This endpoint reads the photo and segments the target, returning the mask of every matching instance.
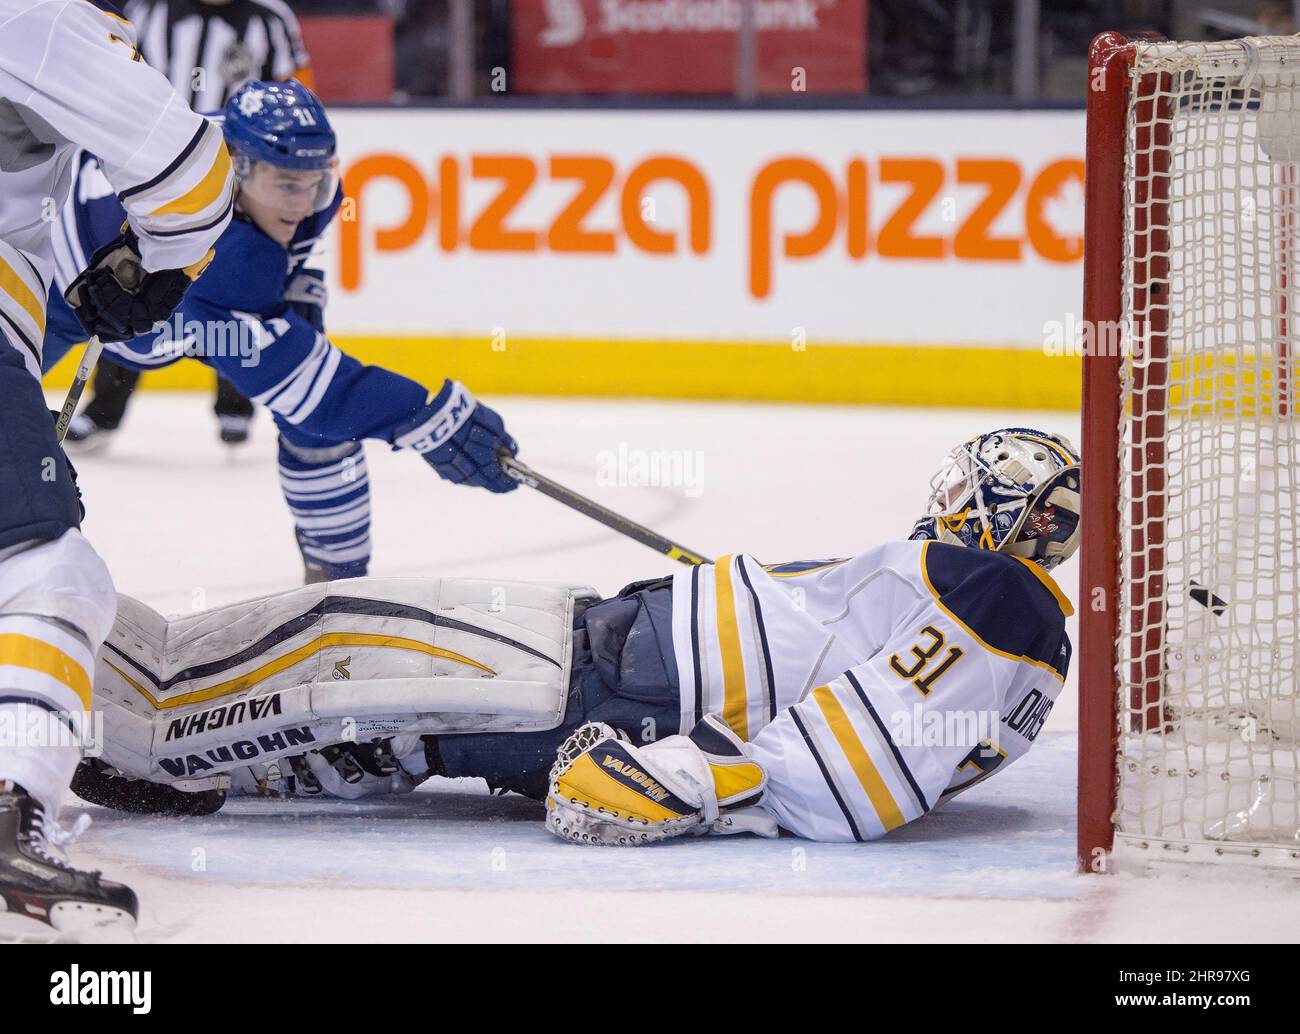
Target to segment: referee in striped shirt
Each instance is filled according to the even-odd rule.
[[[146,62],[164,72],[182,98],[188,96],[193,110],[204,112],[219,110],[239,87],[249,79],[278,80],[295,78],[312,88],[308,57],[295,16],[283,0],[128,0],[125,10],[129,20],[136,26],[140,50]]]
[[[284,0],[128,0],[124,11],[137,30],[139,50],[147,63],[164,72],[181,97],[188,98],[191,108],[202,113],[219,110],[242,84],[252,78],[268,80],[295,78],[312,88],[309,60],[296,18]],[[66,440],[73,450],[88,451],[102,446],[119,425],[141,374],[104,361],[96,369],[93,399],[69,427]],[[254,406],[219,377],[215,407],[221,440],[234,446],[247,440]]]

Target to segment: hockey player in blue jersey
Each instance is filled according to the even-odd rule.
[[[464,386],[450,379],[433,389],[380,367],[365,366],[333,345],[324,333],[325,286],[320,272],[306,267],[307,259],[343,201],[338,182],[335,137],[321,102],[299,82],[254,81],[231,97],[220,120],[238,177],[235,219],[217,243],[215,259],[172,318],[153,333],[107,346],[116,361],[136,369],[149,370],[191,356],[214,368],[247,397],[271,410],[279,432],[279,473],[310,582],[365,575],[370,556],[370,499],[362,440],[376,439],[417,452],[445,479],[502,493],[518,487],[500,468],[498,455],[517,451],[498,414],[474,398]],[[45,346],[46,368],[86,335],[59,295],[58,282],[79,268],[80,257],[116,235],[123,213],[94,156],[83,152],[77,163],[77,184],[56,230],[56,289],[51,291]]]
[[[546,800],[548,828],[582,843],[640,844],[686,834],[783,830],[818,841],[864,841],[881,837],[1003,770],[1031,749],[1063,686],[1072,653],[1064,625],[1072,607],[1049,573],[1079,545],[1080,459],[1065,439],[1029,428],[1006,428],[977,436],[954,449],[932,483],[928,510],[907,539],[875,545],[848,559],[765,565],[742,553],[632,585],[609,599],[583,587],[456,579],[368,578],[301,589],[170,621],[125,596],[96,672],[95,697],[107,716],[104,760],[83,765],[73,789],[91,801],[134,811],[200,813],[219,807],[227,791],[356,797],[408,791],[430,775],[484,778],[490,786]]]

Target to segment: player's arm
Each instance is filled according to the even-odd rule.
[[[120,239],[96,252],[89,269],[70,287],[70,300],[87,330],[113,340],[129,337],[171,314],[192,278],[198,275],[232,213],[234,176],[219,129],[186,108],[163,75],[139,60],[133,28],[126,21],[83,0],[37,5],[23,17],[35,20],[29,28],[45,30],[47,46],[23,57],[32,89],[21,105],[63,137],[99,155],[106,175],[124,204],[128,223]]]
[[[503,450],[513,455],[518,450],[497,413],[479,401],[459,382],[447,380],[435,390],[382,367],[365,365],[333,344],[320,329],[306,296],[293,303],[257,298],[254,292],[261,253],[255,248],[227,253],[224,241],[216,264],[182,306],[183,323],[225,335],[228,346],[204,348],[202,357],[247,397],[268,407],[280,420],[305,433],[332,442],[377,439],[418,452],[443,478],[500,492],[512,490],[517,483],[503,474],[497,457]],[[296,279],[289,293],[304,290]],[[254,232],[236,226],[235,235]]]

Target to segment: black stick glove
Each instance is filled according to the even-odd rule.
[[[89,265],[69,286],[64,296],[87,332],[107,342],[128,340],[150,332],[156,324],[167,320],[180,303],[187,289],[211,260],[214,253],[211,249],[202,260],[187,268],[148,272],[143,268],[137,237],[128,224],[119,237],[96,250]]]

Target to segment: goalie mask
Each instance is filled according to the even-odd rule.
[[[1011,554],[1033,561],[1050,570],[1074,553],[1079,543],[1080,499],[1080,456],[1064,437],[1028,428],[1008,428],[981,435],[952,450],[932,481],[927,515],[916,523],[910,538],[933,540]]]

